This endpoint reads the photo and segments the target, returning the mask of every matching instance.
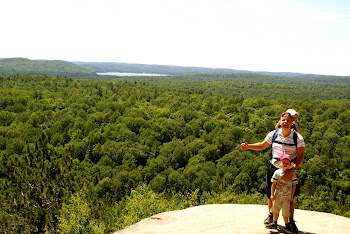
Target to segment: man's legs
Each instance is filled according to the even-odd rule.
[[[290,213],[289,217],[290,227],[293,233],[298,233],[298,229],[295,223],[294,219],[294,215],[295,205],[293,200],[290,204]]]
[[[278,168],[277,168],[271,164],[270,164],[267,169],[266,180],[264,189],[268,199],[268,211],[269,215],[267,217],[264,221],[264,224],[271,223],[273,220],[273,215],[271,211],[271,210],[273,203],[271,199],[270,200],[271,194],[271,186],[272,184],[271,179],[274,173]]]
[[[290,204],[289,215],[290,213],[289,217],[292,219],[293,219],[295,206],[294,203],[294,202],[293,200]]]

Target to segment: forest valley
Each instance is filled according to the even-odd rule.
[[[260,142],[275,126],[281,113],[292,107],[300,113],[300,132],[306,142],[305,159],[297,173],[299,195],[295,198],[296,208],[330,213],[350,217],[350,91],[349,80],[339,79],[312,80],[304,81],[293,79],[277,82],[270,77],[264,76],[270,82],[264,82],[248,75],[234,76],[210,75],[176,76],[165,78],[139,78],[77,79],[45,75],[14,74],[0,76],[0,233],[58,232],[65,233],[109,233],[137,222],[156,213],[204,204],[225,203],[266,204],[266,199],[262,193],[271,147],[261,152],[240,150],[240,144],[244,138],[248,142]]]

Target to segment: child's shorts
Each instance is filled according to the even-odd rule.
[[[284,199],[276,197],[272,207],[271,210],[272,213],[277,214],[278,214],[282,207],[282,216],[285,217],[289,217],[290,211],[289,213],[290,207],[290,202],[286,199]]]

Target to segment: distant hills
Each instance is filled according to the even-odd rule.
[[[209,73],[238,73],[242,74],[246,73],[251,74],[257,74],[270,75],[284,77],[309,78],[320,77],[321,75],[286,72],[276,72],[254,71],[240,70],[220,68],[189,67],[162,65],[133,64],[131,63],[107,62],[79,62],[81,61],[72,62],[57,60],[32,60],[25,58],[4,58],[0,60],[0,75],[11,74],[23,74],[27,73],[32,74],[62,75],[67,76],[94,76],[98,73],[112,72],[145,73],[159,74],[176,75],[188,74]]]
[[[74,64],[86,66],[90,67],[100,72],[121,72],[144,73],[160,74],[177,75],[187,74],[210,73],[249,73],[269,75],[277,76],[290,77],[301,77],[306,76],[310,78],[319,75],[285,72],[263,72],[265,71],[258,72],[254,71],[240,70],[221,68],[215,68],[193,67],[174,66],[166,65],[158,65],[136,64],[129,63],[107,62],[73,62]]]
[[[33,74],[61,75],[67,75],[71,76],[80,75],[96,74],[96,72],[93,68],[81,65],[77,65],[73,63],[59,60],[32,60],[25,58],[6,58],[4,59],[0,59],[0,74],[22,74],[26,73]]]

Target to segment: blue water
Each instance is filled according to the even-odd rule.
[[[167,76],[169,75],[163,74],[159,74],[143,73],[130,73],[114,72],[109,72],[105,73],[97,73],[97,75],[101,75],[114,76]]]

